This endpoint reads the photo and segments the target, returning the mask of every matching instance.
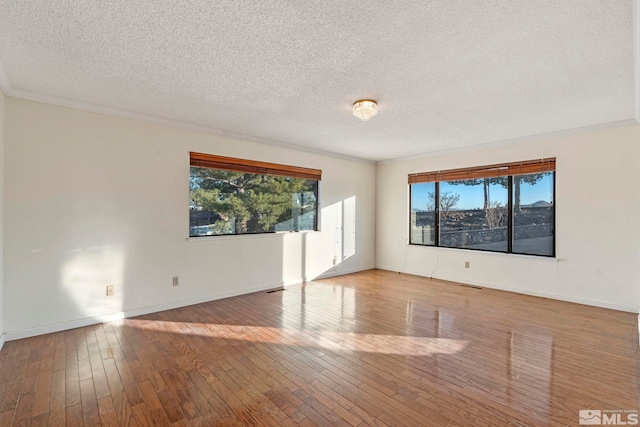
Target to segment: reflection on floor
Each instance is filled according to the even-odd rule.
[[[352,425],[474,426],[479,425],[578,425],[579,410],[640,410],[640,360],[634,314],[485,289],[477,289],[446,282],[376,270],[289,287],[283,292],[252,294],[124,320],[6,343],[0,354],[0,426],[29,424],[41,425]]]

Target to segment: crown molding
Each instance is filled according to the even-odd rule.
[[[0,61],[0,89],[6,96],[44,103],[127,119],[174,128],[252,142],[325,156],[375,165],[375,161],[311,148],[241,133],[226,131],[221,129],[150,115],[135,112],[117,108],[79,101],[67,98],[44,94],[15,88],[12,84],[1,60]]]
[[[79,101],[67,98],[50,95],[14,88],[3,65],[0,60],[0,89],[7,96],[117,117],[168,127],[251,142],[319,155],[368,164],[384,164],[431,157],[447,153],[463,152],[483,147],[491,147],[577,133],[608,128],[626,126],[640,123],[640,0],[633,0],[633,42],[634,64],[634,118],[627,120],[534,135],[498,141],[494,141],[463,147],[437,151],[402,157],[375,161],[297,145],[255,136],[238,132],[234,132],[172,119],[135,112],[128,110]]]
[[[5,95],[10,96],[9,93],[13,91],[13,87],[10,80],[9,79],[5,69],[1,61],[0,62],[0,89]]]
[[[545,133],[497,141],[492,141],[484,143],[461,147],[435,151],[433,152],[385,160],[378,161],[377,164],[395,163],[432,157],[461,152],[466,152],[489,147],[497,147],[514,144],[520,142],[529,142],[539,140],[543,138],[551,138],[581,133],[598,130],[638,125],[638,121],[632,118],[627,120],[612,122],[589,126]]]
[[[462,147],[417,154],[410,156],[374,161],[301,146],[246,134],[219,129],[161,117],[143,114],[122,109],[85,102],[13,88],[7,78],[8,86],[12,89],[4,92],[7,96],[91,112],[153,124],[162,126],[251,142],[335,158],[369,164],[383,164],[430,157],[457,152],[465,152],[479,148],[494,147],[520,142],[530,141],[596,130],[640,124],[639,111],[640,107],[639,103],[640,96],[636,95],[636,118],[620,121],[533,135],[497,141],[493,141]],[[0,85],[2,78],[1,74],[4,68],[0,68]],[[635,0],[634,4],[640,2],[640,0]]]
[[[2,76],[0,76],[0,85],[7,96],[64,107],[122,118],[179,129],[257,143],[266,145],[335,158],[369,164],[375,164],[375,161],[311,148],[255,136],[237,132],[226,131],[221,129],[150,115],[139,113],[118,108],[111,107],[50,95],[14,88],[6,78],[8,90],[4,90],[2,83]]]

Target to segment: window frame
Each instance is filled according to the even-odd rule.
[[[440,171],[408,174],[408,207],[408,245],[442,248],[456,250],[467,250],[500,254],[530,256],[549,258],[556,258],[556,158],[545,158],[536,160],[498,164]],[[507,250],[503,251],[479,248],[440,246],[440,222],[441,218],[440,205],[440,182],[485,178],[493,177],[508,177],[507,202],[508,217],[507,222]],[[535,173],[552,173],[553,188],[551,212],[553,217],[552,224],[553,229],[551,251],[551,255],[519,252],[513,250],[514,229],[513,194],[514,176],[534,174]],[[412,242],[412,226],[411,221],[413,184],[433,182],[435,186],[435,226],[434,244],[418,243]]]
[[[263,236],[273,234],[296,233],[307,233],[320,231],[321,220],[320,215],[320,184],[322,176],[322,170],[260,161],[237,158],[194,152],[189,152],[190,160],[189,170],[193,167],[236,172],[247,174],[270,176],[275,176],[316,181],[315,190],[315,212],[313,230],[303,230],[264,231],[254,232],[201,235],[191,235],[191,220],[189,220],[189,228],[188,239],[198,240],[212,238],[235,238],[243,236]]]

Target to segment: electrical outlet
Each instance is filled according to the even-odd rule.
[[[469,261],[465,261],[465,268],[468,269],[470,268],[470,263]]]
[[[179,286],[179,276],[173,276],[173,286]]]
[[[113,285],[107,285],[106,288],[106,296],[113,296],[115,292],[115,286]]]

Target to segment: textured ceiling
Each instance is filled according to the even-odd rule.
[[[0,0],[0,62],[5,68],[4,90],[7,94],[62,103],[78,102],[111,110],[173,120],[219,132],[372,160],[397,158],[625,120],[634,118],[633,1],[581,0],[406,1],[188,0],[178,2],[149,0],[32,0],[26,1]],[[363,123],[350,114],[353,101],[368,97],[379,101],[379,115]]]

